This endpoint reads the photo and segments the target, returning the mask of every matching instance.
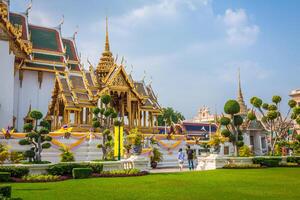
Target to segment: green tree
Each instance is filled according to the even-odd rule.
[[[25,139],[20,140],[19,143],[21,145],[30,145],[31,147],[31,154],[34,154],[34,158],[33,156],[34,161],[39,162],[41,161],[41,154],[43,150],[43,149],[47,149],[51,147],[51,143],[52,137],[48,136],[50,124],[46,121],[42,120],[38,126],[38,122],[43,118],[43,114],[40,111],[34,110],[30,112],[30,117],[34,119],[34,124],[36,125],[30,124],[25,124],[23,128],[26,133],[27,133]]]
[[[166,125],[171,126],[173,122],[174,123],[176,124],[177,123],[181,120],[184,120],[185,118],[180,112],[176,111],[172,108],[171,107],[167,107],[162,109],[162,115],[158,116],[158,125],[160,126],[164,126],[166,121]]]
[[[112,133],[111,133],[113,128],[114,122],[118,115],[116,111],[110,106],[111,101],[111,96],[109,95],[103,95],[101,98],[101,104],[99,108],[97,108],[93,109],[94,118],[93,119],[93,128],[96,130],[98,127],[102,133],[102,144],[97,145],[99,146],[97,147],[101,149],[103,154],[102,157],[103,160],[112,159],[113,155],[113,140]]]
[[[300,125],[300,108],[294,100],[288,100],[289,109],[285,118],[280,110],[281,97],[277,95],[272,97],[272,103],[264,103],[259,97],[253,97],[249,100],[253,107],[248,116],[248,120],[254,120],[257,118],[256,111],[262,115],[261,120],[265,125],[270,135],[270,145],[272,156],[275,152],[275,148],[278,143],[283,141],[287,139],[288,134],[288,130],[293,127],[293,123],[294,119]]]
[[[233,144],[234,148],[234,155],[238,157],[238,148],[244,146],[242,133],[240,127],[243,123],[243,119],[238,113],[240,112],[240,108],[239,103],[235,100],[229,100],[225,103],[224,108],[224,112],[228,115],[226,116],[222,116],[220,120],[221,125],[225,127],[224,128],[221,132],[221,133],[224,137],[228,138],[231,143]]]

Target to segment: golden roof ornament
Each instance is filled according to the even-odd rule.
[[[108,33],[108,20],[106,16],[106,32],[105,43],[105,47],[99,62],[96,71],[97,75],[100,80],[104,79],[109,72],[112,67],[114,66],[114,59],[112,54],[110,50],[109,38]]]
[[[241,87],[240,72],[240,67],[238,70],[238,93],[237,100],[240,106],[240,114],[242,114],[246,115],[247,113],[247,107],[244,101],[243,95]]]
[[[29,13],[32,8],[33,1],[31,0],[27,7],[26,12],[25,10],[25,14],[27,17],[28,19]]]

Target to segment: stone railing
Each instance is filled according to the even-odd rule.
[[[207,170],[218,169],[222,168],[227,164],[232,164],[230,163],[239,164],[253,164],[252,160],[254,158],[252,157],[231,157],[221,156],[214,154],[212,154],[206,157],[198,157],[197,159],[198,161],[197,170]]]

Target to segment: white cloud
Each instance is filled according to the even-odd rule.
[[[260,27],[254,24],[250,24],[248,15],[246,14],[245,10],[241,9],[239,9],[235,11],[231,9],[227,9],[225,12],[224,16],[221,17],[224,23],[226,28],[227,40],[230,44],[239,45],[251,45],[255,43],[260,32]]]
[[[151,4],[147,4],[141,7],[136,8],[125,14],[116,17],[112,19],[112,26],[115,30],[114,31],[124,34],[129,33],[132,28],[137,27],[141,28],[141,26],[149,26],[150,22],[159,21],[160,23],[165,22],[169,23],[178,19],[182,13],[181,10],[186,9],[190,12],[195,11],[201,8],[208,6],[211,0],[159,0]]]
[[[54,20],[53,22],[53,17],[47,13],[40,10],[34,10],[29,13],[29,23],[37,25],[44,26],[53,27],[55,24]],[[59,22],[55,22],[58,23],[55,25],[58,25]]]
[[[224,64],[223,68],[218,70],[217,73],[219,78],[224,81],[229,82],[237,82],[237,72],[240,67],[242,80],[246,81],[247,82],[251,82],[261,80],[261,81],[265,80],[272,75],[272,71],[267,69],[266,67],[263,67],[258,63],[254,61],[250,60],[244,60],[240,61],[234,61]]]

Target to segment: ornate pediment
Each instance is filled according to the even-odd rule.
[[[122,74],[120,73],[112,80],[111,85],[112,86],[128,87],[129,87],[129,85]]]

